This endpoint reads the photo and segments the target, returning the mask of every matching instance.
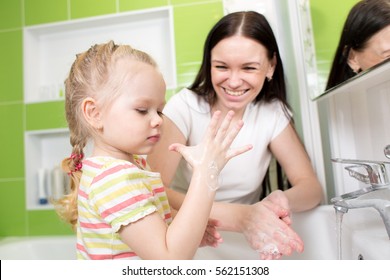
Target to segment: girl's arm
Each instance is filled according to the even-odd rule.
[[[230,146],[243,125],[242,121],[237,123],[233,128],[229,129],[234,113],[229,112],[219,127],[219,122],[220,112],[216,112],[213,116],[203,142],[196,146],[192,147],[187,147],[180,143],[171,145],[169,150],[179,152],[193,168],[193,174],[188,191],[180,208],[171,224],[168,227],[158,213],[154,213],[126,226],[121,229],[120,234],[123,241],[127,244],[143,259],[192,259],[201,241],[204,234],[214,199],[215,192],[217,185],[219,172],[231,158],[249,150],[251,146],[246,146],[230,150]]]

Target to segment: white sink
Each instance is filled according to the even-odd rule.
[[[342,259],[348,259],[352,260],[363,259],[390,259],[390,241],[379,213],[376,210],[369,208],[363,209],[352,209],[343,216],[342,229]],[[281,258],[287,260],[335,260],[339,259],[337,244],[336,213],[332,205],[324,205],[309,211],[293,214],[293,229],[300,235],[303,240],[305,245],[305,249],[303,253],[295,253],[290,256]],[[199,249],[194,259],[258,259],[258,254],[250,248],[242,234],[223,232],[224,242],[217,248],[204,247]]]
[[[342,230],[342,253],[343,259],[390,259],[390,242],[383,223],[377,211],[370,208],[364,209],[352,209],[343,217]],[[332,205],[318,207],[313,210],[293,215],[293,227],[305,242],[305,251],[300,254],[296,253],[282,259],[303,260],[338,260],[336,224],[336,216]],[[75,236],[41,236],[39,237],[8,237],[0,240],[0,259],[7,260],[23,259],[66,260],[75,259],[75,248],[76,240]],[[204,247],[198,250],[195,259],[246,260],[258,260],[258,254],[250,248],[242,234],[223,232],[224,242],[217,248]]]

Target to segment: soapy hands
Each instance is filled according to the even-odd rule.
[[[259,252],[260,258],[264,260],[279,259],[284,255],[291,255],[294,251],[303,252],[304,246],[303,242],[296,232],[291,227],[291,222],[290,213],[288,205],[288,201],[285,195],[282,191],[277,190],[273,192],[263,200],[253,205],[249,206],[245,220],[243,222],[243,227],[242,232],[252,248]]]
[[[218,175],[222,169],[230,159],[251,149],[253,145],[248,145],[236,148],[229,148],[244,124],[241,120],[231,127],[230,127],[233,119],[234,113],[233,111],[229,111],[220,123],[221,111],[216,111],[213,115],[205,135],[201,143],[195,146],[187,146],[177,143],[170,145],[169,149],[180,153],[187,162],[187,163],[191,165],[195,172],[198,169],[201,175],[207,177],[207,185],[211,191],[215,191],[218,187]]]

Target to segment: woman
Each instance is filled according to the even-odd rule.
[[[290,212],[307,210],[318,205],[322,197],[322,190],[310,163],[308,156],[293,126],[291,113],[287,102],[283,68],[276,40],[271,28],[264,16],[255,12],[236,12],[225,16],[212,28],[205,42],[203,60],[198,74],[193,84],[172,97],[167,104],[164,111],[166,121],[163,136],[154,153],[148,156],[148,161],[152,168],[161,173],[164,184],[175,190],[186,191],[192,171],[179,156],[168,151],[169,144],[175,142],[190,145],[198,143],[208,121],[214,111],[218,110],[225,114],[230,110],[234,110],[236,121],[243,119],[245,126],[233,144],[233,147],[243,141],[253,145],[252,150],[227,164],[220,175],[220,184],[212,210],[211,217],[219,221],[221,230],[242,232],[254,250],[259,250],[261,258],[270,259],[279,258],[283,255],[289,255],[294,251],[302,252],[303,242],[290,226]],[[262,192],[261,184],[273,155],[286,173],[292,188],[285,191],[274,191],[259,203]],[[174,208],[179,209],[184,196],[178,192],[168,190],[169,201]]]
[[[390,0],[364,0],[358,2],[350,11],[343,28],[342,32],[330,72],[326,88],[327,90],[345,81],[359,73],[389,58],[390,56]]]

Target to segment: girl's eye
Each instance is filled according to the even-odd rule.
[[[140,108],[135,110],[137,111],[137,112],[143,115],[147,115],[149,112],[149,110],[147,109]],[[163,112],[159,110],[156,111],[159,116],[163,116]]]
[[[137,112],[141,114],[143,114],[143,115],[148,113],[148,110],[146,109],[136,109]]]
[[[227,67],[225,66],[220,65],[216,65],[215,68],[220,69],[227,69]]]

